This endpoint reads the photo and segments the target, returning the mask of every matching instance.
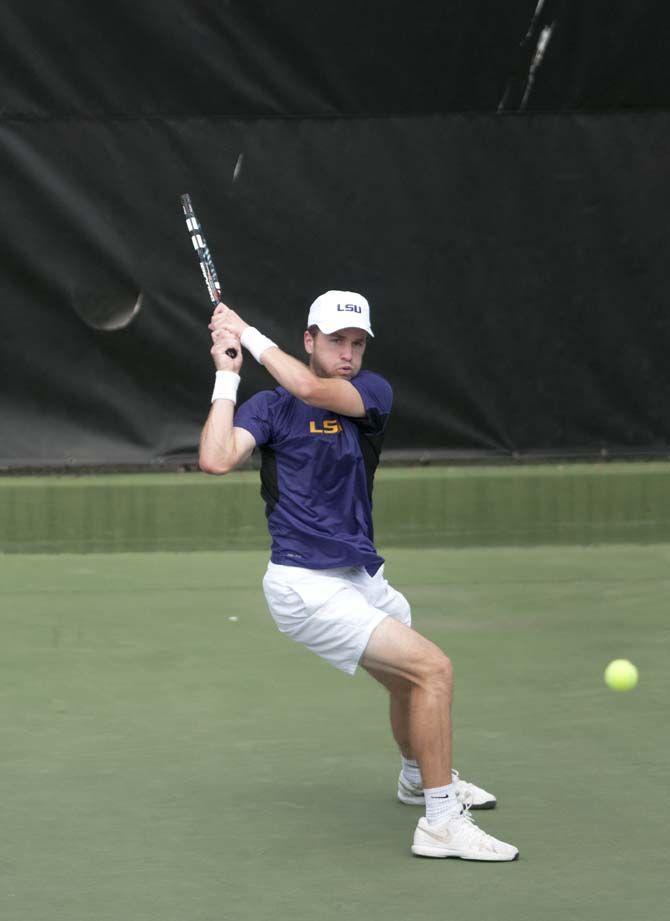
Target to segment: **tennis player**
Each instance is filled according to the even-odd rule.
[[[452,665],[444,652],[412,628],[409,602],[384,578],[384,561],[374,546],[371,501],[373,480],[393,399],[390,384],[378,374],[361,369],[368,338],[373,336],[368,300],[355,292],[330,290],[317,298],[310,308],[304,340],[309,366],[289,355],[224,304],[217,305],[209,325],[216,376],[211,408],[200,441],[200,466],[205,472],[222,475],[245,463],[256,446],[261,451],[261,494],[264,500],[273,547],[263,586],[269,609],[279,630],[352,676],[360,665],[389,691],[391,728],[403,760],[396,794],[401,803],[426,806],[414,833],[412,852],[417,855],[506,862],[518,857],[518,849],[485,833],[474,823],[470,809],[495,807],[495,797],[452,772]],[[278,387],[258,393],[234,411],[242,361],[242,345],[273,376]],[[235,359],[225,353],[231,348],[238,350]]]

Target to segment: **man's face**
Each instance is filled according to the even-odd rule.
[[[367,338],[365,331],[358,328],[346,328],[327,335],[318,330],[313,337],[308,330],[304,335],[305,348],[310,357],[310,367],[317,376],[325,378],[338,378],[350,380],[360,371]]]

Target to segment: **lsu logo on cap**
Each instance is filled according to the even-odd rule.
[[[342,427],[338,419],[324,419],[320,428],[316,421],[312,420],[310,422],[310,426],[309,430],[311,434],[337,434],[343,431]]]
[[[362,314],[362,307],[358,304],[349,303],[345,304],[337,304],[337,308],[336,308],[338,312],[353,312],[358,314]]]

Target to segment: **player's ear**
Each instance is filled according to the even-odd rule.
[[[314,338],[309,330],[305,330],[304,335],[304,346],[307,353],[309,355],[313,354],[314,342]]]

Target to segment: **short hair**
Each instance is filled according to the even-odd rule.
[[[312,338],[316,338],[317,333],[320,332],[318,325],[314,324],[310,326],[309,326],[307,331],[309,332],[312,337]]]

